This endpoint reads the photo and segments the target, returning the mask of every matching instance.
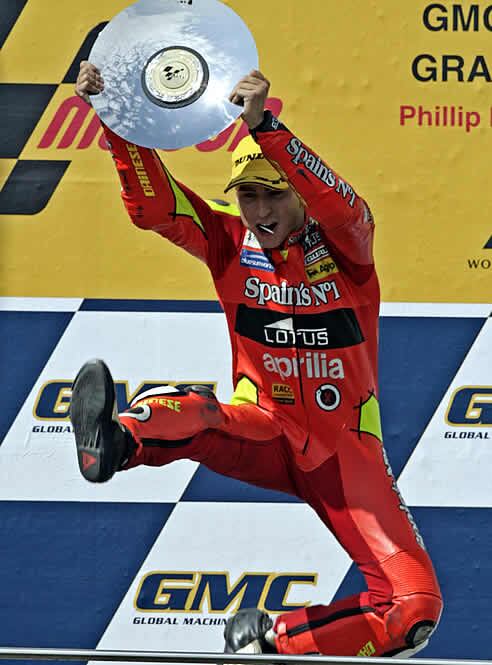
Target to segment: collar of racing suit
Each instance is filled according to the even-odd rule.
[[[317,224],[317,222],[312,218],[306,216],[303,226],[300,229],[296,230],[289,234],[280,247],[265,251],[274,266],[287,260],[289,247],[301,241],[304,237],[310,233]]]

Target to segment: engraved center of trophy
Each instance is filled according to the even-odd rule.
[[[172,46],[164,49],[154,54],[147,63],[142,73],[142,82],[145,94],[155,103],[170,108],[182,107],[192,103],[202,95],[208,85],[209,72],[207,64],[199,53],[187,47]]]

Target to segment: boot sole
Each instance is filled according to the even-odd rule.
[[[111,462],[113,455],[114,424],[112,418],[115,407],[115,394],[113,381],[109,370],[103,361],[95,359],[85,363],[80,370],[73,384],[70,411],[70,416],[75,436],[79,469],[84,478],[91,482],[104,482],[114,475]]]

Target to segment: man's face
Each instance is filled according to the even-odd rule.
[[[304,223],[304,208],[292,189],[276,190],[254,184],[243,184],[236,188],[237,201],[243,224],[254,233],[262,248],[271,249],[281,246],[290,233],[301,228]]]

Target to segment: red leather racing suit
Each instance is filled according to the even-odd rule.
[[[267,110],[263,122],[253,133],[266,158],[283,174],[306,207],[305,227],[290,236],[281,248],[263,252],[256,238],[227,207],[212,206],[173,178],[154,151],[129,144],[104,128],[122,182],[122,197],[133,222],[140,228],[153,230],[208,264],[228,324],[232,350],[234,394],[231,405],[221,405],[223,420],[215,427],[198,423],[191,442],[181,447],[165,445],[170,437],[172,411],[165,399],[152,401],[152,417],[145,421],[123,413],[121,419],[138,443],[137,453],[129,460],[128,469],[138,464],[162,465],[183,457],[194,459],[221,473],[265,487],[296,494],[311,505],[364,573],[369,591],[326,606],[314,606],[282,615],[276,620],[277,646],[280,653],[318,652],[335,655],[375,655],[399,653],[421,643],[437,623],[441,612],[440,592],[431,563],[415,524],[399,493],[383,448],[378,401],[377,366],[379,290],[373,259],[374,223],[368,206],[345,181]]]

